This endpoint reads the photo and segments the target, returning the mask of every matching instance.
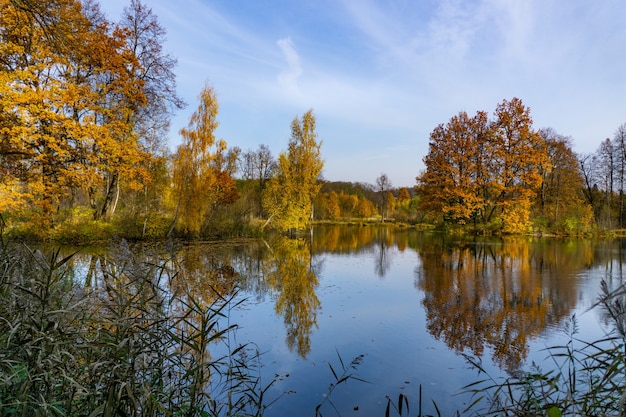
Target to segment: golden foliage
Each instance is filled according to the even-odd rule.
[[[148,105],[144,80],[137,76],[145,73],[134,51],[129,46],[130,29],[111,27],[93,3],[82,4],[76,0],[36,1],[25,3],[3,0],[0,4],[0,136],[0,154],[3,176],[0,180],[6,186],[19,180],[20,188],[12,187],[13,198],[19,199],[40,216],[43,224],[50,225],[61,206],[72,206],[77,196],[87,195],[96,217],[113,212],[119,193],[119,183],[124,180],[131,189],[139,189],[148,176],[143,163],[152,157],[139,146],[135,128],[140,110]]]
[[[229,160],[224,154],[228,148],[225,141],[216,139],[214,133],[218,125],[217,117],[219,106],[214,88],[206,84],[199,96],[200,102],[196,111],[191,115],[188,128],[183,128],[180,132],[183,141],[173,158],[173,195],[177,203],[175,218],[170,231],[176,226],[185,235],[197,236],[209,218],[215,205],[219,203],[231,203],[239,197],[233,180],[229,172],[223,169],[223,162]]]
[[[549,204],[554,211],[560,206],[564,214],[571,206],[580,215],[583,204],[576,189],[581,183],[574,164],[575,159],[567,143],[550,143],[537,131],[533,130],[530,110],[517,97],[509,101],[505,100],[498,104],[493,119],[489,120],[486,112],[478,112],[471,118],[464,111],[451,118],[447,124],[437,126],[430,135],[429,152],[424,159],[426,170],[417,177],[421,208],[446,223],[467,224],[499,225],[501,231],[507,233],[519,233],[532,231],[532,208],[539,195],[544,213]],[[559,197],[559,186],[567,187],[570,198]],[[546,181],[551,181],[550,189],[546,188]]]
[[[267,243],[271,249],[269,258],[265,264],[266,269],[265,274],[269,288],[277,294],[275,310],[282,317],[287,327],[287,346],[291,349],[296,348],[301,357],[306,357],[310,350],[310,336],[314,327],[317,328],[317,312],[321,305],[315,291],[319,283],[318,279],[312,264],[312,254],[310,244],[302,239],[289,239],[285,237],[279,236]]]
[[[312,110],[308,110],[300,119],[294,118],[291,125],[291,136],[288,146],[288,150],[279,155],[276,173],[269,182],[263,194],[263,206],[270,219],[279,230],[303,229],[313,218],[313,200],[319,191],[321,185],[318,180],[324,164],[321,158],[321,142],[317,142],[317,133],[315,132],[316,120]]]

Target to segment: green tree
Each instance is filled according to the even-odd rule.
[[[321,142],[317,142],[317,135],[315,131],[316,121],[313,111],[309,110],[301,118],[295,117],[291,125],[291,135],[287,152],[282,152],[279,156],[275,174],[268,183],[263,195],[263,206],[268,216],[267,224],[272,221],[276,228],[284,230],[301,229],[307,226],[313,217],[313,200],[321,186],[319,179],[324,163],[321,157]]]

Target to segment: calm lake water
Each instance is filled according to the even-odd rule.
[[[264,414],[270,417],[313,415],[316,406],[324,400],[329,384],[335,381],[329,363],[337,373],[359,355],[364,355],[362,363],[350,371],[367,383],[354,380],[339,385],[321,411],[325,415],[336,415],[333,405],[344,416],[384,416],[387,396],[396,399],[401,392],[407,394],[411,403],[411,415],[417,414],[418,391],[421,384],[425,413],[434,413],[433,400],[445,417],[465,408],[470,398],[460,393],[462,387],[478,379],[477,371],[468,364],[463,354],[479,358],[491,376],[499,378],[529,367],[532,361],[550,367],[545,347],[565,344],[570,338],[565,330],[574,315],[579,329],[578,338],[589,341],[599,339],[612,330],[609,321],[593,305],[598,299],[601,279],[616,287],[621,283],[626,240],[564,240],[527,237],[460,240],[439,234],[372,226],[322,226],[314,228],[311,240],[279,237],[224,244],[198,243],[175,247],[174,265],[178,273],[171,286],[185,287],[201,299],[211,299],[211,286],[226,294],[239,288],[238,299],[245,302],[229,311],[227,321],[238,324],[237,343],[253,342],[262,353],[262,383],[268,384],[276,374],[280,377],[267,394],[269,402],[277,399]]]

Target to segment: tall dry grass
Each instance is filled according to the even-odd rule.
[[[69,267],[74,255],[63,255],[57,250],[45,252],[1,241],[0,251],[0,415],[13,416],[256,416],[262,414],[266,406],[264,396],[274,380],[262,387],[259,369],[259,354],[253,345],[237,345],[233,336],[237,326],[228,323],[228,312],[237,302],[236,294],[223,295],[214,290],[212,302],[196,299],[193,294],[174,291],[170,285],[176,273],[168,268],[169,259],[143,254],[141,262],[123,241],[114,246],[109,256],[95,259],[98,274],[87,273],[88,279],[74,276]]]

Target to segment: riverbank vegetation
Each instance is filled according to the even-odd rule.
[[[220,274],[207,278],[208,297],[199,296],[195,288],[178,285],[175,270],[176,260],[146,251],[141,262],[122,241],[106,256],[95,256],[87,276],[75,277],[71,273],[72,254],[62,257],[58,251],[43,252],[18,245],[2,244],[0,250],[0,416],[32,415],[61,416],[88,415],[113,416],[129,415],[142,416],[185,415],[189,416],[258,415],[262,413],[263,395],[272,382],[261,385],[259,356],[254,346],[235,344],[235,325],[222,320],[237,303],[232,280],[227,287],[219,287]]]
[[[625,227],[626,125],[618,128],[613,139],[606,139],[592,155],[575,155],[570,140],[551,129],[535,129],[529,110],[518,97],[498,104],[491,120],[484,110],[472,116],[462,112],[432,130],[422,173],[415,168],[418,183],[396,188],[384,172],[374,184],[325,181],[321,176],[323,167],[322,141],[317,138],[315,116],[311,110],[293,119],[287,148],[275,157],[265,144],[247,152],[215,137],[219,106],[215,89],[207,84],[199,94],[197,109],[179,134],[181,143],[173,153],[166,147],[171,114],[186,105],[176,94],[175,59],[162,49],[165,32],[150,9],[137,0],[132,0],[117,24],[106,19],[95,2],[60,0],[53,2],[0,1],[0,72],[4,80],[0,87],[0,226],[6,234],[27,238],[78,241],[106,240],[116,235],[134,239],[157,239],[174,236],[190,238],[255,235],[272,228],[283,231],[303,228],[313,221],[396,222],[406,224],[429,224],[441,229],[483,234],[522,233],[580,234]]]

